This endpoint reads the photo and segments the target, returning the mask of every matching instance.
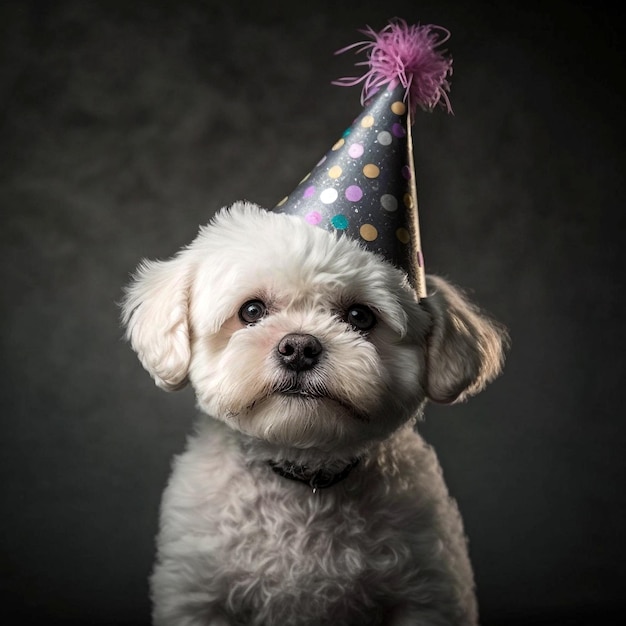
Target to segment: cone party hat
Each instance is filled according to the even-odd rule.
[[[411,128],[417,107],[430,111],[439,104],[451,112],[448,77],[452,74],[452,60],[437,49],[449,38],[448,30],[432,25],[410,25],[396,18],[378,33],[368,27],[361,32],[371,37],[371,41],[357,42],[337,52],[341,53],[351,50],[367,53],[367,60],[358,64],[369,68],[362,76],[339,79],[335,84],[349,86],[363,83],[361,98],[363,111],[310,172],[301,181],[296,188],[275,207],[276,212],[300,216],[310,224],[331,231],[339,231],[361,243],[363,247],[382,256],[406,272],[419,298],[426,297],[424,266],[420,235]]]

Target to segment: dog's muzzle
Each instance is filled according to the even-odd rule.
[[[277,345],[276,351],[280,364],[296,373],[314,368],[318,363],[323,352],[323,347],[319,340],[313,335],[300,333],[291,333],[284,336]]]

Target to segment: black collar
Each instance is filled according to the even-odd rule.
[[[326,469],[322,469],[314,471],[309,470],[306,466],[298,465],[287,462],[278,463],[270,460],[268,463],[274,472],[285,478],[292,480],[301,482],[308,485],[314,493],[319,489],[326,489],[336,484],[346,478],[354,467],[359,463],[360,459],[356,458],[344,467],[341,471],[334,473]]]

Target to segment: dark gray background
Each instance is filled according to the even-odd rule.
[[[168,475],[171,456],[182,448],[195,411],[190,390],[170,395],[157,389],[121,337],[116,304],[130,273],[142,257],[167,257],[188,242],[218,208],[242,197],[271,207],[290,191],[360,111],[358,88],[340,89],[329,82],[353,72],[354,56],[332,57],[335,50],[359,38],[357,29],[368,24],[379,30],[390,17],[445,25],[452,31],[454,117],[439,111],[419,116],[415,127],[417,172],[427,268],[471,289],[475,299],[510,328],[513,345],[504,376],[480,396],[458,407],[429,407],[421,431],[437,447],[452,492],[464,512],[485,626],[512,624],[606,624],[625,611],[624,369],[623,280],[624,143],[623,50],[618,46],[620,14],[603,2],[338,2],[94,2],[78,1],[2,3],[0,126],[1,357],[0,544],[1,623],[148,624],[147,589],[160,494]]]

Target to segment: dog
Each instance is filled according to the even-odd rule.
[[[478,392],[500,373],[508,340],[506,329],[476,309],[457,288],[438,276],[427,276],[428,297],[419,301],[404,272],[352,240],[310,225],[298,217],[267,211],[249,202],[239,202],[218,212],[192,243],[168,261],[143,261],[126,288],[121,306],[126,335],[142,364],[160,388],[170,392],[192,385],[201,415],[184,452],[177,457],[162,501],[157,559],[151,579],[154,624],[170,626],[322,626],[409,626],[464,626],[478,623],[474,584],[461,517],[445,485],[435,453],[414,429],[427,401],[453,404]]]

